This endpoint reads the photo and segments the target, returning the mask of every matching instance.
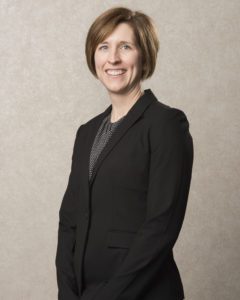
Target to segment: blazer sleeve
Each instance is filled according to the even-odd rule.
[[[77,151],[79,141],[79,137],[78,139],[80,128],[84,125],[81,125],[77,131],[75,138],[72,156],[71,169],[66,190],[65,191],[60,208],[59,213],[58,239],[57,250],[55,259],[56,271],[57,275],[58,293],[58,300],[79,300],[77,285],[74,271],[73,266],[73,258],[76,236],[76,205],[75,201],[76,197],[74,196],[77,189],[77,181],[74,174],[77,166],[75,166]]]
[[[186,115],[180,109],[172,108],[170,111],[170,115],[164,123],[161,131],[159,126],[155,126],[151,131],[150,139],[152,148],[151,153],[149,175],[149,181],[147,197],[147,214],[144,222],[138,231],[126,257],[115,273],[103,286],[92,300],[123,300],[127,299],[136,300],[140,299],[145,290],[149,290],[151,282],[157,277],[157,274],[161,269],[166,258],[171,255],[172,249],[177,239],[182,226],[186,208],[191,179],[193,159],[193,142],[192,137],[189,131],[189,124]]]

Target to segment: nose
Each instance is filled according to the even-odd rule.
[[[118,51],[118,49],[111,49],[109,52],[108,58],[108,62],[112,64],[114,64],[120,61],[120,57]]]

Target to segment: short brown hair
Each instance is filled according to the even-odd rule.
[[[133,11],[125,7],[115,7],[106,11],[99,16],[97,18],[91,26],[88,32],[86,40],[85,48],[85,52],[88,66],[92,74],[97,78],[95,66],[94,55],[98,44],[105,40],[106,37],[109,36],[120,23],[128,23],[132,28],[134,32],[137,43],[142,52],[142,71],[141,80],[149,78],[153,73],[155,69],[157,57],[157,53],[159,49],[160,44],[157,35],[156,28],[152,19],[148,16],[140,11]]]

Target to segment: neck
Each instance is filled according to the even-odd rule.
[[[110,120],[111,122],[115,122],[127,114],[130,109],[135,103],[143,94],[144,93],[140,85],[134,89],[125,94],[119,94],[109,93],[112,105],[112,108]]]

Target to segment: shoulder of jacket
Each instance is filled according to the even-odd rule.
[[[189,135],[189,123],[186,114],[181,109],[167,105],[158,101],[157,101],[147,110],[144,117],[147,121],[148,125],[150,141],[152,151],[164,142],[168,141],[172,141],[173,145],[177,141],[181,141],[186,134]]]
[[[77,130],[76,135],[77,136],[81,133],[83,133],[87,131],[88,131],[89,127],[90,129],[91,127],[102,115],[102,114],[106,111],[102,112],[90,119],[84,123],[80,124]]]
[[[169,122],[173,121],[181,121],[185,119],[187,122],[187,118],[185,113],[181,109],[174,107],[172,107],[158,100],[152,104],[146,112],[144,117],[149,121],[151,126],[160,126],[164,125]]]

